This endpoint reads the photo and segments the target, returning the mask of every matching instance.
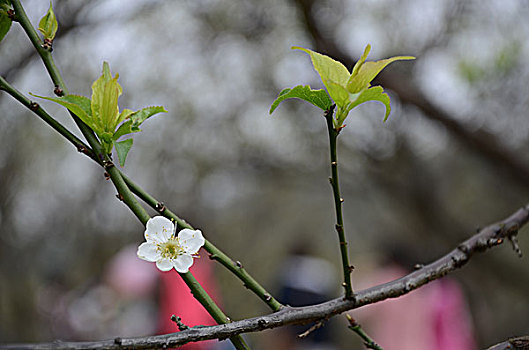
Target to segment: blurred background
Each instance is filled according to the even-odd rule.
[[[506,217],[529,201],[529,85],[529,2],[516,0],[447,1],[423,0],[240,1],[236,0],[153,1],[53,1],[60,28],[54,44],[54,57],[71,93],[91,96],[91,83],[99,76],[103,60],[109,61],[112,73],[119,73],[124,92],[119,107],[135,110],[148,105],[163,105],[170,112],[148,120],[135,140],[123,171],[245,267],[269,290],[279,294],[290,253],[300,246],[334,266],[337,279],[341,274],[331,189],[329,183],[327,132],[321,112],[310,104],[291,100],[283,103],[271,117],[267,110],[281,89],[305,83],[317,89],[323,87],[306,54],[289,49],[293,45],[311,48],[340,60],[350,69],[368,42],[373,46],[369,60],[413,54],[418,60],[391,64],[376,80],[391,96],[392,114],[383,125],[383,105],[369,102],[351,112],[339,141],[340,177],[354,282],[368,278],[398,249],[403,269],[438,258],[481,227]],[[143,227],[116,197],[112,184],[105,180],[102,170],[9,96],[0,93],[0,342],[103,339],[107,337],[153,334],[156,307],[146,301],[130,318],[113,309],[121,305],[120,295],[105,285],[113,257],[127,246],[137,246],[143,239]],[[529,321],[529,257],[518,258],[507,244],[477,257],[451,277],[463,293],[475,342],[481,348],[526,332]],[[20,27],[15,24],[0,45],[0,74],[22,91],[51,96],[54,87]],[[202,262],[211,266],[223,308],[235,320],[268,312],[266,306],[222,268],[206,258]],[[359,342],[342,316],[327,325],[344,350]],[[23,1],[35,26],[50,5],[45,1]],[[42,102],[45,109],[79,135],[67,113],[52,103]],[[259,348],[265,348],[271,331],[247,336]],[[521,250],[529,251],[528,228],[521,230]],[[126,327],[117,321],[119,317],[140,322]],[[330,298],[339,296],[342,290],[327,291]]]

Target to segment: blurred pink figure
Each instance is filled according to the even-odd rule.
[[[386,350],[472,350],[476,348],[469,315],[462,291],[456,282],[447,278],[443,278],[420,288],[408,294],[395,299],[390,299],[352,312],[353,317],[360,323],[365,331],[382,347]],[[390,265],[370,279],[368,283],[359,283],[355,285],[362,288],[388,282],[404,276],[407,272],[397,265]]]
[[[189,288],[175,270],[165,272],[160,272],[160,287],[158,333],[161,334],[173,333],[178,331],[176,324],[171,320],[171,316],[174,315],[181,317],[183,323],[190,327],[200,325],[215,325],[216,323],[199,302],[192,295]],[[219,300],[216,294],[215,278],[212,269],[212,264],[205,259],[196,259],[190,271],[193,275],[211,297],[217,302]],[[218,343],[216,340],[194,343],[190,343],[180,347],[177,349],[198,350],[214,349]]]
[[[159,334],[175,333],[179,331],[177,325],[170,319],[173,314],[180,317],[185,325],[190,327],[198,325],[215,325],[216,323],[203,307],[192,295],[189,288],[175,270],[164,272],[159,271],[154,264],[140,259],[136,256],[137,246],[128,246],[120,251],[112,260],[108,266],[105,281],[109,285],[124,298],[136,301],[142,299],[157,299],[158,309],[156,326],[152,327]],[[211,263],[206,259],[195,259],[194,263],[190,270],[193,275],[215,301],[219,300],[216,294],[217,289]],[[219,349],[222,345],[217,341],[213,340],[199,343],[190,343],[180,347],[178,349],[197,350],[206,350]]]

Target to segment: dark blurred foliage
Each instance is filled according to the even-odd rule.
[[[289,50],[292,45],[330,48],[357,59],[368,42],[373,46],[371,60],[401,54],[418,56],[416,61],[392,64],[380,79],[401,78],[392,85],[410,84],[423,95],[408,97],[391,92],[393,110],[388,123],[382,124],[383,107],[375,103],[361,106],[350,115],[338,144],[346,226],[355,273],[365,273],[382,258],[388,243],[406,247],[414,262],[428,262],[451,249],[480,226],[499,220],[529,201],[529,181],[524,181],[519,168],[508,166],[501,157],[509,157],[529,168],[528,138],[529,2],[512,0],[464,1],[275,1],[64,1],[54,1],[60,27],[53,54],[71,92],[90,96],[90,84],[99,74],[103,60],[109,61],[112,72],[119,72],[124,92],[120,100],[121,108],[137,109],[147,105],[164,105],[169,113],[149,120],[135,139],[124,171],[179,215],[203,231],[210,240],[246,267],[265,286],[274,291],[278,271],[290,247],[306,240],[318,248],[317,254],[340,267],[328,171],[327,133],[321,113],[309,104],[287,101],[270,117],[268,107],[281,89],[299,84],[322,86],[306,55]],[[127,243],[141,243],[143,228],[116,198],[113,186],[103,178],[103,171],[76,151],[55,132],[5,94],[0,96],[0,341],[40,341],[60,339],[98,338],[99,333],[73,333],[68,324],[68,304],[98,283],[109,259]],[[529,323],[529,258],[518,259],[507,245],[474,259],[455,276],[467,293],[479,345],[484,346],[526,331]],[[0,73],[22,91],[51,96],[53,87],[20,27],[15,24],[0,46]],[[234,320],[267,312],[266,308],[229,273],[217,266],[225,310]],[[49,5],[40,1],[24,1],[30,17],[35,25]],[[76,130],[67,113],[49,102],[41,105],[72,130]],[[332,323],[333,331],[347,343],[354,341],[344,321]],[[449,121],[433,118],[420,107],[426,99],[432,107],[450,117]],[[526,228],[520,236],[522,249],[529,250]],[[493,157],[482,145],[501,150]],[[257,345],[267,332],[253,337]]]

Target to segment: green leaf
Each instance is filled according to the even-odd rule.
[[[125,135],[139,131],[141,130],[137,130],[132,128],[132,122],[133,121],[129,120],[120,125],[120,126],[116,131],[113,136],[113,140],[115,141],[119,139],[121,137]]]
[[[124,109],[119,115],[117,122],[117,124],[121,123],[125,120],[130,118],[130,114],[131,115],[135,112],[129,109]]]
[[[151,106],[142,109],[131,114],[129,118],[132,120],[132,129],[137,128],[147,119],[156,114],[161,113],[167,113],[167,112],[163,106]]]
[[[361,104],[365,102],[372,101],[378,101],[383,103],[386,107],[386,111],[383,122],[385,122],[389,116],[391,110],[390,103],[390,97],[386,94],[381,86],[376,86],[365,90],[361,92],[359,96],[348,106],[349,110],[350,110]],[[337,120],[339,126],[342,124],[345,118],[344,116],[342,120]]]
[[[342,107],[344,107],[348,102],[349,104],[349,93],[344,86],[338,84],[334,82],[328,81],[327,80],[326,85],[330,95],[333,96],[333,99],[337,106]]]
[[[52,42],[56,34],[58,28],[58,24],[52,7],[52,3],[50,0],[50,6],[45,16],[40,20],[38,29],[42,34],[44,38],[50,40]]]
[[[281,102],[287,99],[293,98],[297,98],[308,102],[322,109],[322,110],[326,110],[330,108],[332,104],[332,102],[328,94],[322,89],[316,90],[311,89],[309,85],[304,86],[300,85],[290,89],[285,89],[281,91],[279,95],[276,99],[272,104],[269,113],[272,114],[274,110],[278,107]]]
[[[2,8],[0,8],[0,41],[3,39],[11,27],[12,21],[8,16],[6,11]]]
[[[336,102],[335,96],[333,95],[333,91],[330,90],[328,84],[331,82],[345,87],[350,76],[350,74],[346,67],[341,63],[329,57],[307,49],[299,47],[291,47],[294,49],[298,49],[303,51],[309,54],[315,70],[318,72],[332,99]]]
[[[90,100],[86,97],[78,95],[68,95],[61,97],[48,97],[40,96],[30,93],[33,96],[55,102],[65,107],[74,114],[81,119],[84,123],[97,132],[101,132],[103,130],[98,130],[91,117]]]
[[[347,83],[347,90],[352,93],[357,93],[368,87],[370,83],[380,72],[383,69],[389,64],[395,61],[400,60],[412,60],[416,58],[412,56],[397,56],[391,58],[370,62],[366,62],[359,66],[358,70],[355,73],[357,74],[352,74]],[[364,56],[361,57],[365,60]]]
[[[119,117],[118,99],[122,92],[122,88],[117,81],[119,74],[116,74],[114,78],[111,75],[108,63],[104,61],[102,75],[93,83],[92,88],[91,109],[94,122],[100,126],[105,131],[113,133],[118,125]]]
[[[351,79],[358,74],[358,71],[362,66],[364,64],[371,49],[371,45],[369,44],[367,44],[362,55],[353,68],[350,79]]]
[[[133,144],[133,139],[128,139],[123,141],[115,143],[115,148],[118,156],[119,162],[122,167],[125,165],[125,161],[128,154]]]

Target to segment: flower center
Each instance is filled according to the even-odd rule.
[[[176,257],[185,253],[185,250],[180,246],[177,238],[171,238],[166,242],[158,244],[158,250],[159,250],[162,257],[170,259],[171,258],[176,258]]]

